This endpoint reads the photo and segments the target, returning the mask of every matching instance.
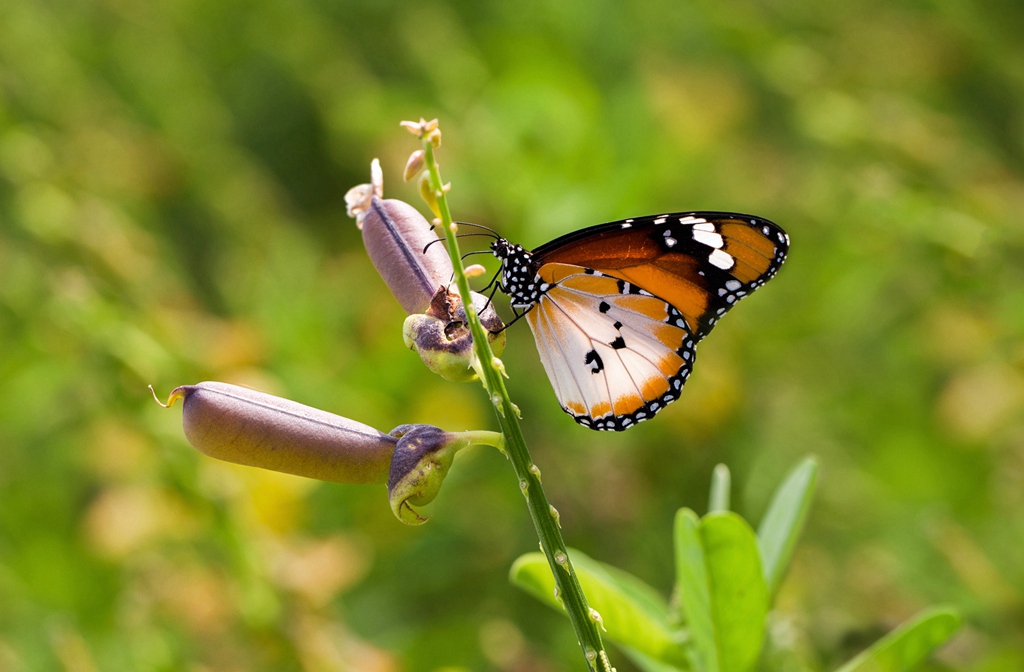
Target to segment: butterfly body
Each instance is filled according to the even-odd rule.
[[[693,367],[696,345],[734,304],[772,278],[786,258],[790,239],[779,226],[759,217],[731,213],[689,212],[628,219],[595,226],[563,236],[532,251],[499,238],[490,247],[502,263],[499,288],[510,296],[512,308],[524,311],[536,339],[541,360],[564,410],[582,425],[595,429],[620,431],[648,419],[677,398]]]

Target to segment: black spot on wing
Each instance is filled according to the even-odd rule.
[[[622,349],[626,347],[626,343],[621,335],[614,340],[609,345],[614,349]]]
[[[585,355],[585,365],[594,364],[594,368],[590,369],[593,374],[600,373],[604,368],[603,362],[600,356],[595,350],[591,350]]]

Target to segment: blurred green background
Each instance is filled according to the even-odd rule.
[[[181,436],[180,409],[160,410],[146,390],[213,379],[246,384],[387,429],[422,421],[452,429],[495,427],[480,388],[433,377],[401,343],[402,311],[372,269],[342,198],[380,156],[387,195],[423,205],[399,174],[416,141],[397,125],[402,118],[440,117],[445,138],[439,156],[456,218],[489,225],[530,248],[586,224],[661,211],[715,209],[757,213],[780,223],[793,237],[791,256],[776,280],[737,310],[701,346],[696,371],[678,404],[625,435],[579,429],[557,406],[525,325],[512,329],[504,359],[528,439],[569,544],[636,574],[667,593],[673,582],[671,519],[680,505],[704,511],[711,468],[722,461],[734,470],[734,506],[755,523],[783,472],[811,451],[822,459],[819,495],[770,629],[791,670],[831,669],[922,606],[948,601],[964,611],[968,624],[930,669],[1024,670],[1024,208],[1024,5],[1010,0],[803,2],[590,2],[235,0],[0,1],[0,670],[550,671],[583,669],[568,621],[509,585],[506,570],[537,542],[511,468],[497,452],[480,449],[459,459],[427,525],[409,529],[391,516],[383,487],[331,485],[220,463],[195,453]]]

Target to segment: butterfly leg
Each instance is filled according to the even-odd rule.
[[[515,315],[514,319],[500,329],[499,329],[490,333],[497,334],[507,329],[529,313],[537,304],[532,304],[529,308],[525,309],[521,314],[514,308],[511,309]]]
[[[487,301],[480,311],[481,313],[487,310],[493,300],[493,296],[500,287],[498,284],[494,284],[499,274],[495,274],[495,275],[492,279],[486,286],[481,289],[481,292],[486,291],[490,287],[494,285],[489,295]]]

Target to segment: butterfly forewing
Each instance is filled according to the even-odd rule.
[[[540,247],[533,252],[533,262],[539,270],[551,263],[571,264],[588,267],[631,283],[667,301],[680,311],[698,339],[705,337],[718,319],[738,301],[772,277],[786,258],[790,239],[780,227],[762,218],[731,213],[691,212],[638,218],[609,223],[571,233]]]

